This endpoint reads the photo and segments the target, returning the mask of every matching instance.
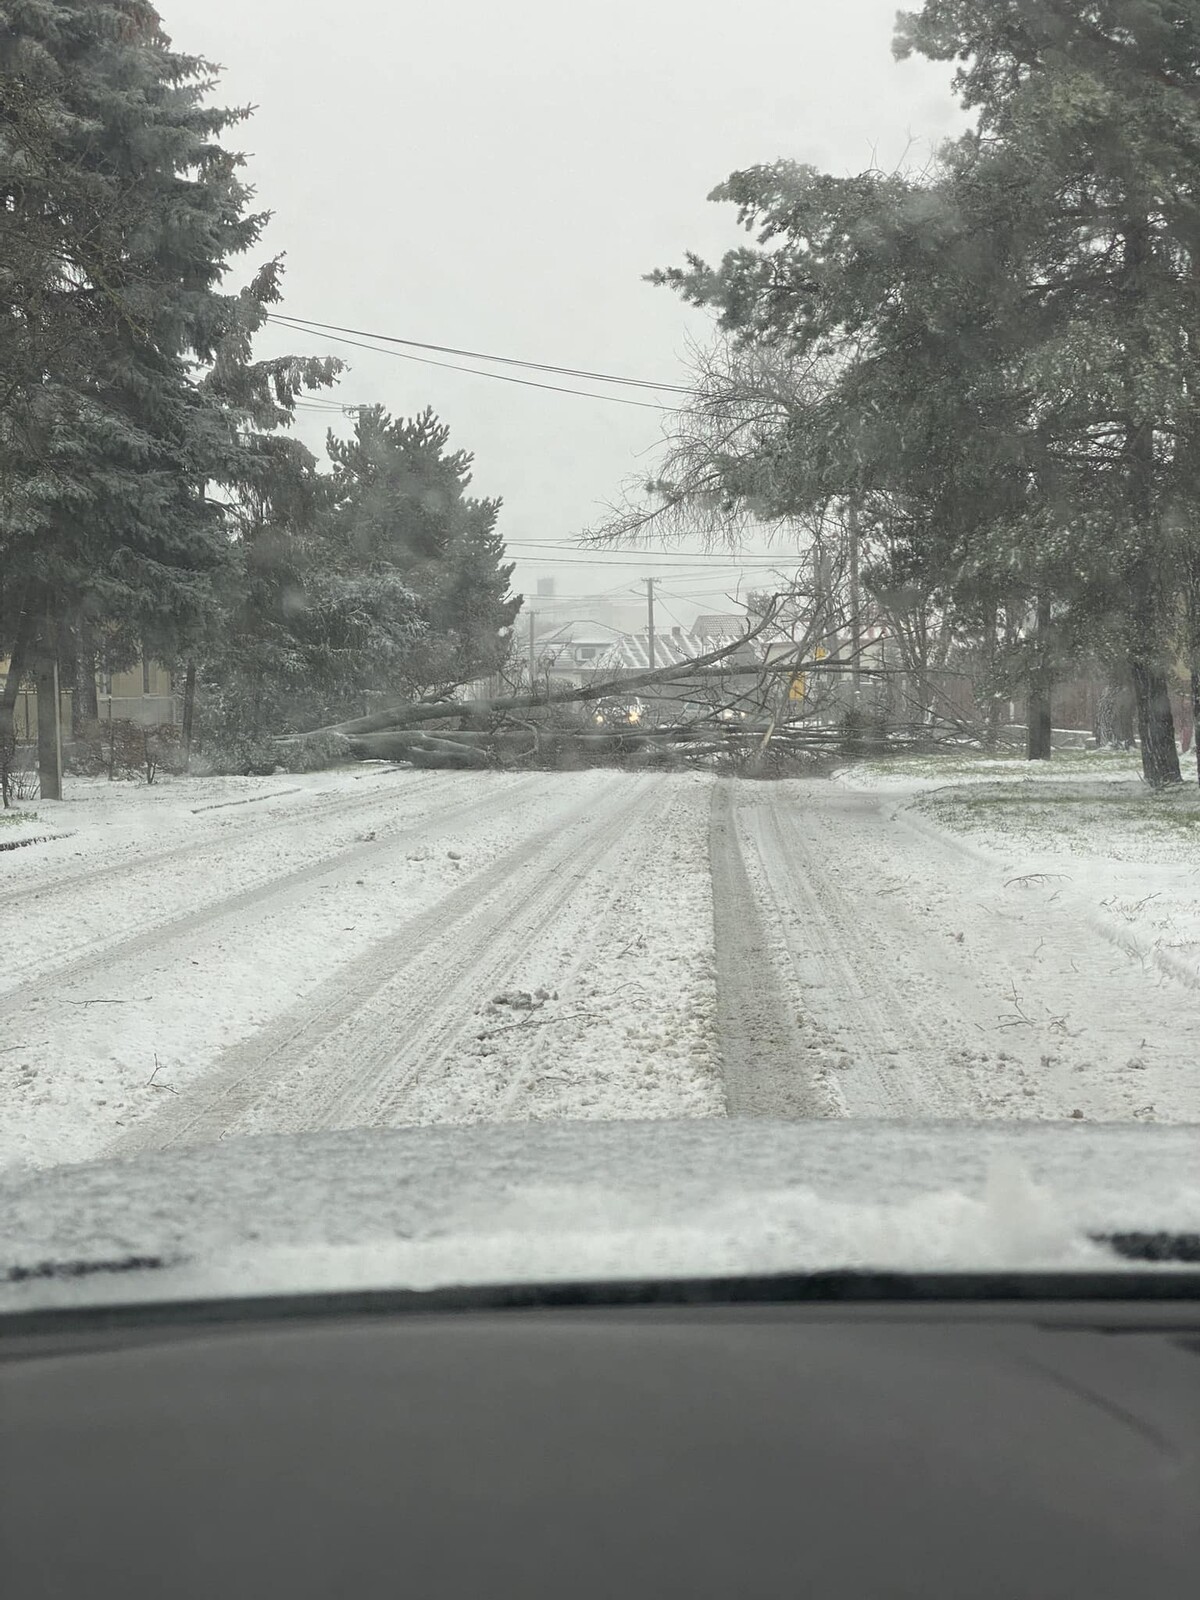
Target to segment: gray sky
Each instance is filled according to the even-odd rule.
[[[310,0],[157,0],[174,45],[224,66],[222,99],[259,107],[237,136],[262,205],[276,214],[263,254],[287,251],[287,311],[296,316],[496,354],[676,383],[687,381],[686,343],[707,338],[708,321],[641,277],[692,248],[711,258],[745,238],[705,195],[734,168],[787,157],[842,173],[899,160],[911,136],[923,150],[959,126],[946,66],[891,60],[892,0],[524,0],[347,0],[333,9]],[[716,608],[737,574],[714,561],[583,559],[569,544],[630,481],[652,471],[663,424],[656,411],[541,391],[350,349],[340,395],[349,403],[380,401],[399,414],[432,405],[476,459],[475,490],[505,498],[502,528],[519,563],[515,587],[554,575],[560,594],[629,589],[644,574],[663,573],[679,615]],[[260,348],[334,352],[336,345],[273,332]],[[325,422],[310,412],[299,431],[319,451]]]

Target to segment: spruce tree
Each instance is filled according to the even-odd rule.
[[[280,263],[270,262],[241,293],[225,284],[232,264],[259,242],[266,222],[242,176],[242,160],[220,141],[247,113],[209,104],[216,76],[204,61],[175,52],[147,0],[0,0],[4,116],[0,120],[0,183],[4,225],[21,242],[18,273],[0,280],[0,312],[14,357],[10,387],[0,400],[0,644],[12,655],[11,686],[30,663],[105,647],[177,655],[215,607],[219,577],[230,558],[230,538],[216,485],[242,485],[258,468],[257,435],[285,423],[302,388],[332,381],[337,363],[289,360],[253,363],[249,343],[279,293]]]
[[[436,688],[444,690],[494,670],[504,657],[520,601],[508,593],[513,566],[503,562],[503,544],[497,529],[500,500],[470,497],[472,456],[466,451],[449,451],[449,429],[428,409],[412,419],[395,419],[379,405],[360,409],[352,438],[342,442],[331,435],[327,444],[332,465],[332,539],[348,569],[380,581],[389,576],[416,594],[425,637],[408,652],[406,660],[376,674],[378,689],[395,693]]]
[[[1083,7],[1065,0],[929,0],[920,11],[900,17],[896,52],[961,62],[955,84],[978,127],[961,141],[993,194],[1017,197],[1023,217],[1024,253],[1017,263],[1030,346],[1021,377],[1038,392],[1042,431],[1068,518],[1059,518],[1074,553],[1092,622],[1114,638],[1126,657],[1136,694],[1145,778],[1154,786],[1180,780],[1167,673],[1178,644],[1183,598],[1200,543],[1200,503],[1194,475],[1179,468],[1191,451],[1199,373],[1195,336],[1200,238],[1200,110],[1200,6],[1193,0],[1109,0]]]
[[[909,534],[898,548],[939,581],[960,614],[1026,613],[1032,686],[1045,688],[1050,644],[1123,657],[1137,694],[1144,776],[1154,786],[1179,780],[1167,678],[1189,615],[1194,685],[1200,708],[1200,375],[1195,328],[1200,307],[1200,3],[1117,0],[1083,8],[1066,0],[934,0],[900,21],[897,51],[961,61],[956,85],[976,127],[943,150],[933,172],[916,180],[873,172],[842,180],[784,162],[735,174],[713,196],[735,202],[758,244],[729,254],[716,270],[697,260],[659,278],[717,313],[735,339],[824,362],[836,374],[819,406],[799,408],[787,431],[785,484],[804,506],[831,494],[864,496]]]

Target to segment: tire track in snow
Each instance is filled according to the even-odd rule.
[[[550,989],[559,996],[526,1025],[491,1028],[469,1048],[479,1060],[458,1075],[466,1120],[620,1117],[712,1117],[727,1113],[716,1040],[716,997],[707,826],[713,780],[707,776],[658,776],[656,802],[582,878],[573,901],[529,943],[506,987]],[[405,1111],[412,1121],[439,1121],[438,1085],[425,1082],[410,1097]]]
[[[161,954],[165,946],[207,930],[215,925],[263,908],[297,890],[328,875],[370,863],[381,852],[417,838],[436,835],[465,817],[493,817],[518,806],[537,781],[536,775],[505,788],[501,793],[482,796],[478,793],[414,820],[406,819],[390,830],[380,830],[375,839],[346,848],[270,879],[155,924],[138,934],[92,945],[83,956],[71,957],[56,966],[39,966],[39,975],[54,980],[49,1005],[59,1004],[62,989],[100,977],[110,978],[115,965],[149,955]],[[0,1017],[18,1010],[32,1011],[25,977],[17,977],[14,987],[0,994]]]
[[[526,879],[493,894],[474,917],[437,948],[419,951],[403,981],[380,992],[375,1006],[352,1017],[342,1054],[354,1063],[349,1093],[344,1084],[330,1085],[312,1122],[306,1111],[303,1126],[396,1125],[408,1121],[420,1089],[461,1054],[462,1035],[479,1031],[478,1001],[507,984],[516,963],[536,935],[549,925],[578,893],[580,883],[602,869],[626,839],[637,818],[659,800],[653,779],[637,778],[633,799],[620,802],[579,840],[568,828],[539,846]],[[429,1004],[425,982],[446,971],[446,958],[451,956],[458,969]],[[478,1072],[477,1058],[468,1056],[467,1072]],[[399,1059],[395,1040],[405,1040]]]
[[[886,1117],[979,1116],[984,1109],[966,1062],[954,1060],[954,1044],[987,1012],[984,997],[965,994],[961,979],[951,988],[936,952],[928,946],[897,949],[889,944],[888,931],[875,926],[873,897],[848,893],[836,879],[838,857],[861,852],[864,842],[850,815],[828,817],[828,785],[813,786],[813,806],[807,810],[795,792],[775,784],[736,784],[733,791],[733,817],[748,876],[770,935],[775,978],[803,1014],[800,1030],[804,1050],[833,1105],[839,1098],[849,1115]],[[836,792],[842,811],[852,814],[855,799]],[[778,1079],[782,1065],[767,1060],[766,1072]],[[773,1114],[790,1114],[782,1104]]]
[[[343,791],[333,791],[323,803],[319,798],[304,808],[288,807],[283,814],[275,812],[215,828],[187,841],[160,849],[145,850],[137,841],[110,854],[98,865],[41,876],[0,896],[1,911],[62,891],[71,892],[107,879],[119,880],[131,872],[154,869],[210,851],[222,853],[236,846],[285,829],[307,827],[326,818],[368,811],[391,798],[402,804],[410,795],[416,800],[435,780],[424,774],[400,787],[394,796],[388,796],[383,786],[360,796],[349,796]],[[28,842],[55,842],[56,835],[45,840]],[[277,798],[269,794],[262,799]]]
[[[202,1080],[114,1143],[112,1154],[215,1141],[240,1132],[285,1132],[401,1117],[404,1086],[453,1053],[465,1027],[478,1025],[474,1012],[481,985],[509,965],[527,937],[573,894],[578,875],[609,851],[637,813],[654,801],[653,780],[615,778],[607,789],[634,784],[633,796],[596,824],[592,816],[605,797],[594,792],[437,904],[409,919],[397,933],[378,944],[358,969],[337,974],[268,1027],[228,1051]],[[406,1061],[404,1084],[386,1082],[399,1057]]]
[[[738,829],[734,795],[738,780],[724,779],[714,784],[710,825],[710,846],[717,987],[717,1027],[728,1112],[731,1116],[803,1118],[837,1116],[841,1108],[829,1089],[815,1074],[791,991],[773,955],[769,927],[782,921],[778,897],[773,897],[773,916],[765,919],[749,877]]]

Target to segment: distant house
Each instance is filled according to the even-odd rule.
[[[698,615],[691,631],[698,638],[706,642],[706,649],[718,648],[720,643],[737,639],[748,630],[748,618],[745,613],[727,612]]]
[[[644,672],[651,667],[649,632],[622,634],[597,660],[596,669],[601,675],[612,673]],[[658,668],[676,666],[710,652],[715,647],[713,641],[702,638],[696,632],[674,627],[667,631],[655,632],[653,667]]]
[[[100,721],[125,719],[145,725],[179,725],[182,720],[182,685],[177,685],[171,670],[158,662],[144,658],[138,667],[122,672],[97,675],[97,696]]]
[[[100,722],[125,720],[148,726],[179,725],[182,720],[182,699],[169,669],[156,661],[145,659],[137,666],[126,671],[96,674],[97,709]],[[38,715],[36,690],[31,682],[20,687],[14,707],[14,731],[18,743],[30,743],[37,739]],[[60,715],[64,736],[69,736],[73,724],[74,694],[70,688],[63,688],[60,695]],[[6,681],[9,663],[0,659],[0,686]]]
[[[584,621],[567,623],[543,635],[535,635],[533,647],[535,675],[540,679],[547,679],[561,687],[578,687],[593,675],[599,662],[613,646],[613,630]]]

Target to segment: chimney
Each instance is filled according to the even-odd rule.
[[[672,626],[672,634],[675,639],[681,639],[683,630],[681,626]]]

